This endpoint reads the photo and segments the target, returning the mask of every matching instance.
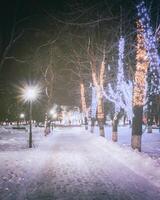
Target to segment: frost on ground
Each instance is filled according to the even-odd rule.
[[[123,134],[119,143],[124,145],[119,145],[98,136],[85,131],[83,128],[57,128],[48,136],[44,138],[43,128],[34,128],[33,133],[34,148],[28,150],[28,132],[18,130],[6,129],[2,127],[0,133],[0,199],[3,200],[86,200],[144,200],[160,199],[160,165],[158,161],[159,157],[152,158],[145,153],[139,153],[130,149],[127,144],[127,135]],[[150,135],[144,135],[146,142],[148,136],[153,146],[153,137],[157,137],[156,143],[160,137],[157,133]],[[128,128],[123,132],[129,132]],[[147,145],[144,150],[147,151]]]

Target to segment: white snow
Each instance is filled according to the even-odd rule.
[[[119,132],[119,144],[112,143],[110,140],[111,136],[111,127],[106,127],[106,138],[98,137],[97,126],[95,130],[96,134],[92,134],[88,131],[84,131],[84,127],[80,128],[55,128],[53,132],[49,136],[45,137],[43,128],[33,128],[33,141],[34,145],[32,149],[28,149],[28,131],[7,129],[1,126],[0,133],[0,199],[5,200],[13,200],[34,199],[38,200],[45,199],[122,199],[136,199],[140,200],[143,199],[147,200],[156,199],[160,199],[160,158],[159,154],[160,140],[160,133],[155,129],[153,134],[144,133],[143,138],[142,150],[146,151],[141,153],[132,150],[129,146],[130,142],[130,136],[131,130],[126,127],[120,127]],[[154,156],[150,155],[151,150]]]

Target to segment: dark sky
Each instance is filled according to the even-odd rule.
[[[135,12],[135,1],[131,0],[65,0],[7,0],[3,1],[1,0],[0,11],[0,59],[3,60],[7,58],[1,67],[0,76],[0,113],[4,107],[2,105],[6,99],[14,98],[15,94],[14,85],[18,84],[22,81],[33,79],[41,82],[39,67],[43,65],[47,65],[50,59],[49,54],[50,46],[46,46],[40,49],[35,57],[34,55],[38,48],[49,41],[57,40],[52,46],[54,53],[54,61],[56,76],[57,76],[55,86],[55,103],[64,104],[79,105],[78,86],[77,77],[76,79],[70,72],[64,71],[70,64],[68,60],[74,48],[78,52],[80,44],[86,40],[88,32],[92,34],[91,38],[97,30],[104,33],[103,38],[106,30],[111,31],[113,26],[119,26],[120,20],[120,7],[122,7],[123,19],[124,23],[123,30],[127,32],[130,25],[134,26]],[[145,1],[151,8],[155,23],[160,20],[157,17],[159,5],[158,0],[149,1]],[[109,17],[116,18],[110,21],[104,20],[100,23],[91,23],[99,19],[104,19]],[[94,38],[99,38],[99,32]],[[12,59],[7,57],[11,57],[18,58],[16,59]],[[19,38],[14,42],[13,42],[15,38]],[[106,37],[108,37],[106,31]],[[115,38],[119,36],[119,33]],[[8,105],[7,103],[5,109]]]

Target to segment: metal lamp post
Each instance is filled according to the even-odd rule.
[[[32,148],[32,101],[30,101],[29,104],[29,128],[30,126],[29,131],[29,148]]]
[[[37,100],[38,97],[40,93],[40,88],[38,86],[26,85],[22,90],[22,96],[21,96],[24,102],[29,102],[29,148],[32,148],[32,103]]]

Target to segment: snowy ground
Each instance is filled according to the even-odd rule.
[[[143,128],[145,131],[142,136],[142,152],[144,152],[151,156],[151,157],[156,158],[160,158],[160,131],[157,129],[152,129],[152,133],[147,133],[147,129],[146,131],[144,126]],[[124,126],[120,125],[118,129],[118,143],[121,145],[130,147],[131,139],[131,133],[132,129],[128,126]],[[111,140],[112,127],[110,126],[106,126],[105,131],[105,135],[106,139]],[[98,127],[95,128],[96,135],[100,134],[99,133]]]
[[[110,127],[106,127],[106,139],[98,136],[97,130],[95,130],[96,134],[92,134],[88,131],[84,131],[84,128],[56,128],[53,133],[44,138],[43,128],[34,128],[33,132],[34,148],[28,150],[28,133],[23,130],[14,130],[1,127],[0,136],[0,199],[3,200],[131,200],[152,200],[156,200],[160,199],[160,148],[160,134],[158,130],[154,130],[154,134],[144,134],[142,149],[145,153],[139,153],[132,150],[128,147],[130,143],[130,129],[126,127],[120,127],[119,144],[114,144],[110,141],[111,135]]]

